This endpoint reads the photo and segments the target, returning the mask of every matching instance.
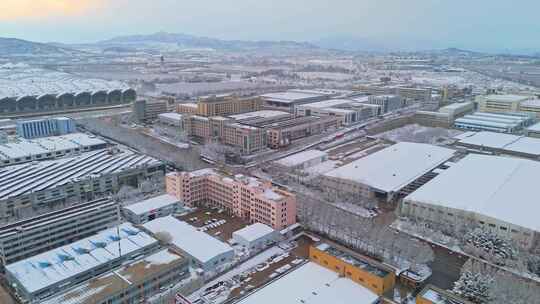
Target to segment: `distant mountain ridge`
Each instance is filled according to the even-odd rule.
[[[135,35],[121,36],[98,42],[97,44],[104,45],[123,45],[147,43],[173,43],[184,47],[203,48],[226,49],[253,49],[276,48],[317,49],[319,48],[315,45],[307,42],[285,41],[259,41],[237,40],[228,40],[190,35],[181,33],[158,32],[153,34],[143,35]]]
[[[80,53],[79,51],[64,47],[61,47],[49,44],[29,41],[15,38],[0,38],[0,56],[18,56],[16,55],[25,56],[48,55],[71,55],[75,54]]]

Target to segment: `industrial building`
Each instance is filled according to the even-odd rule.
[[[294,114],[295,107],[299,105],[321,101],[326,100],[339,95],[339,93],[335,91],[325,90],[303,90],[295,89],[293,90],[289,90],[284,92],[270,93],[262,95],[261,96],[265,103],[267,107],[277,110],[281,110],[289,112]]]
[[[169,244],[190,258],[192,265],[196,268],[200,268],[205,271],[216,272],[223,266],[231,262],[234,257],[234,251],[232,247],[225,243],[199,230],[185,222],[179,220],[171,216],[166,216],[143,224],[143,228],[162,241]]]
[[[422,178],[431,171],[444,163],[454,156],[455,151],[451,149],[425,144],[401,142],[328,172],[322,176],[322,183],[326,186],[337,191],[356,194],[366,197],[374,197],[390,201],[403,189],[417,180]]]
[[[77,155],[82,153],[106,148],[108,144],[104,140],[82,133],[73,133],[60,136],[47,137],[31,139],[16,139],[0,144],[0,167],[8,166],[37,161],[47,160],[69,156]]]
[[[517,113],[495,113],[475,112],[475,113],[466,115],[460,118],[457,118],[454,122],[454,127],[460,129],[475,131],[489,131],[505,133],[515,133],[534,123],[534,117],[529,114]]]
[[[174,196],[168,194],[164,194],[129,205],[122,207],[122,215],[131,223],[139,225],[158,218],[179,213],[183,210],[183,204]]]
[[[158,114],[158,120],[160,123],[172,126],[178,127],[182,127],[182,115],[177,113],[170,112],[168,113],[164,113]]]
[[[67,204],[86,201],[116,193],[122,185],[128,185],[136,187],[143,181],[154,176],[163,176],[165,169],[162,162],[148,156],[136,153],[132,151],[115,148],[114,149],[98,150],[89,152],[76,156],[0,168],[0,203],[5,206],[1,218],[20,218],[22,215],[21,211],[27,208],[36,212],[40,210],[44,211]]]
[[[89,304],[104,303],[111,304],[134,303],[143,303],[151,297],[189,277],[188,260],[181,255],[170,249],[165,249],[148,255],[133,262],[127,264],[116,270],[108,272],[100,276],[96,277],[73,288],[69,289],[42,302],[41,304]]]
[[[97,200],[79,204],[66,208],[5,225],[0,227],[0,256],[2,265],[9,264],[41,253],[76,241],[92,235],[100,231],[114,226],[118,224],[120,220],[120,216],[118,204],[107,198]]]
[[[448,128],[453,125],[453,119],[448,113],[444,113],[432,111],[416,111],[414,115],[414,121],[421,125],[433,127],[439,127]]]
[[[265,248],[279,240],[279,232],[275,230],[268,226],[261,223],[255,223],[236,231],[232,233],[232,238],[235,243],[240,245],[248,250],[260,250]]]
[[[515,135],[490,132],[467,132],[454,138],[458,140],[455,146],[458,147],[464,147],[468,149],[472,152],[488,152],[491,154],[500,154],[516,156],[538,160],[540,157],[540,139]]]
[[[525,131],[525,135],[529,137],[540,138],[540,123],[537,123],[533,125],[526,128]]]
[[[536,200],[538,172],[540,172],[540,162],[515,158],[470,154],[441,173],[436,177],[406,197],[401,205],[400,212],[402,216],[457,227],[478,227],[488,230],[505,238],[511,239],[526,248],[537,246],[540,239],[540,223],[537,216],[538,212],[538,205]]]
[[[309,257],[311,261],[338,273],[339,275],[349,279],[363,286],[379,296],[393,289],[395,285],[396,277],[395,273],[393,269],[367,257],[361,256],[341,246],[333,245],[326,243],[320,243],[315,246],[310,246],[309,251]]]
[[[416,298],[416,304],[445,304],[449,303],[454,304],[473,304],[473,303],[459,297],[455,295],[450,292],[436,287],[432,285],[428,285],[421,290],[418,294]]]
[[[446,106],[442,107],[438,110],[438,112],[447,114],[453,119],[455,119],[469,113],[474,111],[475,106],[473,102],[463,102],[461,103],[453,103]]]
[[[139,256],[145,255],[156,250],[159,246],[158,241],[129,223],[125,223],[115,227],[101,232],[95,235],[56,249],[10,264],[6,266],[6,279],[10,286],[14,288],[23,301],[38,302],[68,289],[120,266],[126,262]]]
[[[320,164],[328,159],[328,154],[325,152],[317,150],[308,150],[288,156],[277,161],[275,163],[286,168],[290,170],[301,169],[306,169],[313,166]]]
[[[352,280],[320,265],[312,262],[308,262],[273,282],[254,292],[237,304],[264,304],[287,303],[324,304],[349,304],[353,303],[370,304],[374,304],[379,303],[379,296],[368,289],[358,284]]]
[[[70,111],[86,108],[103,107],[128,104],[136,100],[136,92],[120,82],[95,79],[86,79],[62,72],[28,67],[12,67],[8,68],[0,68],[0,113],[7,115],[16,115],[34,113],[44,113]]]
[[[330,116],[334,116],[339,117],[341,121],[341,125],[349,125],[357,123],[372,117],[380,116],[381,112],[381,107],[367,103],[368,97],[363,98],[364,103],[360,102],[359,99],[355,100],[345,99],[334,99],[296,106],[295,113],[298,116],[315,116],[319,117]]]
[[[53,136],[63,135],[76,132],[76,127],[74,122],[71,118],[63,117],[56,118],[52,118],[35,120],[25,121],[16,121],[17,135],[20,137],[28,139]]]
[[[229,213],[254,223],[259,222],[267,225],[278,231],[296,223],[296,196],[282,189],[273,186],[270,182],[251,177],[241,175],[227,176],[212,169],[202,169],[197,171],[187,172],[174,172],[166,174],[166,192],[173,195],[182,201],[188,206],[207,205],[224,209]]]
[[[531,96],[513,95],[482,95],[476,97],[475,101],[477,104],[477,109],[482,112],[500,112],[504,113],[513,112],[519,112],[521,103],[532,98]]]

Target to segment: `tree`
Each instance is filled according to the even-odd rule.
[[[488,303],[492,300],[491,289],[493,283],[493,279],[480,273],[475,273],[468,271],[464,271],[461,275],[459,279],[454,283],[454,287],[452,290],[452,292],[459,296],[476,304],[484,304]]]

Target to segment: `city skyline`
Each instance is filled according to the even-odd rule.
[[[2,36],[45,42],[84,43],[104,40],[121,35],[144,34],[162,31],[225,39],[262,40],[288,40],[318,42],[325,44],[348,42],[358,49],[409,50],[420,50],[453,47],[484,51],[540,51],[540,43],[530,39],[540,28],[534,12],[540,10],[540,3],[527,0],[517,6],[507,1],[491,1],[488,6],[484,3],[471,3],[465,0],[449,1],[437,1],[417,0],[407,2],[392,0],[375,1],[371,0],[358,1],[344,0],[331,4],[324,0],[286,2],[281,0],[269,2],[255,2],[247,0],[238,0],[232,5],[224,5],[212,0],[178,2],[167,0],[154,1],[134,0],[82,0],[75,3],[71,1],[33,0],[5,0],[0,17],[0,26],[3,30]]]

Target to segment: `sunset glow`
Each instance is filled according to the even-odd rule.
[[[0,11],[0,21],[12,21],[24,19],[43,18],[62,16],[68,16],[81,14],[90,9],[95,8],[102,4],[104,0],[2,0],[2,8]]]

